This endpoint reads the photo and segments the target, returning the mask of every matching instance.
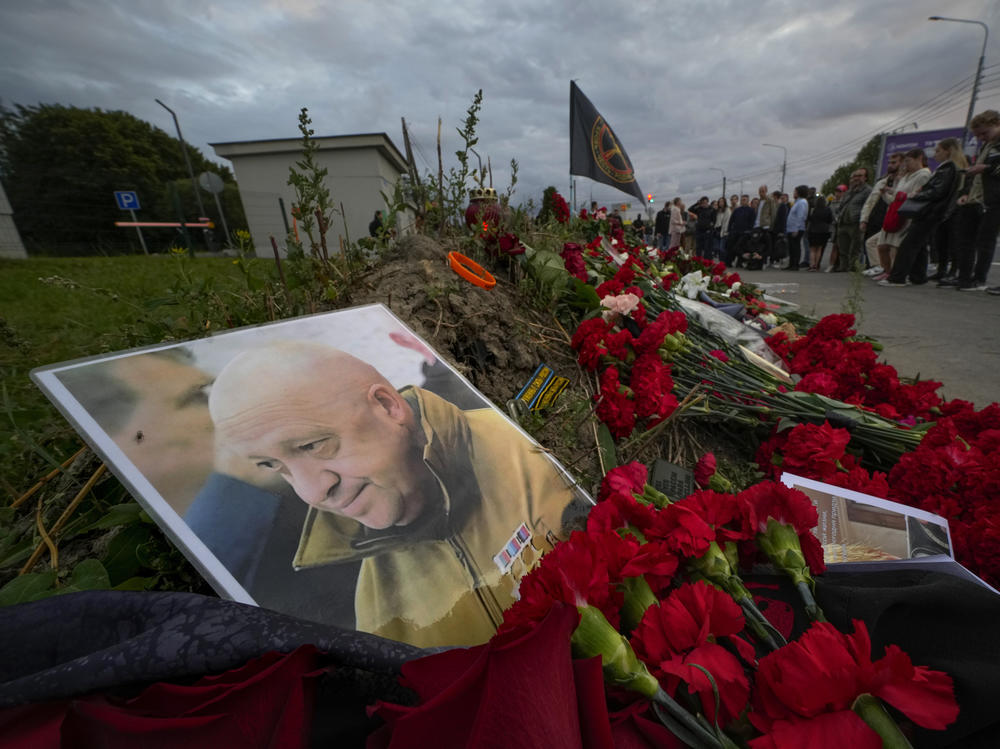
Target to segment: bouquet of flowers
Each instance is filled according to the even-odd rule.
[[[856,619],[851,632],[842,632],[826,621],[812,597],[813,575],[823,570],[821,551],[812,530],[818,520],[815,508],[803,493],[768,480],[735,495],[702,489],[675,503],[646,483],[645,466],[634,463],[608,472],[586,528],[558,545],[520,582],[519,599],[507,612],[499,632],[489,644],[456,654],[452,651],[424,659],[448,667],[462,666],[460,680],[483,687],[463,696],[442,680],[440,669],[416,665],[407,675],[426,703],[416,707],[381,704],[375,709],[388,723],[372,746],[407,745],[406,735],[456,699],[467,699],[466,746],[487,740],[484,701],[509,697],[497,674],[533,673],[544,650],[546,661],[567,644],[576,660],[567,685],[553,687],[569,705],[550,701],[549,688],[538,690],[537,699],[548,708],[539,731],[605,731],[621,743],[637,732],[665,746],[767,749],[782,747],[908,747],[908,741],[883,706],[885,702],[925,729],[942,730],[958,717],[950,676],[916,664],[899,648],[890,644],[881,658],[874,658],[865,623]],[[764,560],[793,581],[812,624],[798,639],[788,642],[757,608],[742,579],[744,571]],[[603,704],[595,703],[595,664],[599,663],[605,686]]]
[[[599,372],[596,414],[617,441],[627,438],[636,430],[647,433],[679,407],[676,395],[701,390],[704,395],[700,409],[685,412],[697,416],[713,415],[755,427],[765,420],[779,425],[832,422],[851,427],[853,443],[863,449],[866,463],[889,468],[903,453],[918,446],[929,423],[916,424],[941,402],[934,392],[939,383],[902,384],[891,367],[876,364],[873,346],[869,342],[850,341],[852,316],[831,316],[816,326],[817,331],[787,346],[779,335],[775,347],[792,365],[792,374],[816,367],[818,358],[829,364],[830,372],[819,370],[793,385],[748,362],[737,349],[678,308],[673,292],[712,290],[715,295],[747,305],[752,321],[766,314],[762,299],[719,264],[699,258],[685,258],[674,251],[660,254],[660,266],[639,248],[599,237],[584,247],[568,242],[561,253],[568,271],[581,280],[611,276],[593,288],[603,314],[581,321],[570,342],[583,369]],[[844,386],[821,387],[834,381],[835,372]],[[893,406],[879,399],[891,393]],[[900,412],[910,415],[909,423],[902,423]]]

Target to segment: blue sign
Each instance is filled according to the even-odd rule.
[[[118,208],[122,210],[140,210],[140,204],[136,191],[115,191],[114,195]]]
[[[939,164],[932,157],[937,143],[946,138],[955,138],[961,142],[963,134],[963,127],[893,134],[886,135],[882,162],[879,166],[879,176],[885,176],[889,156],[895,153],[904,153],[915,148],[923,150],[927,154],[929,167],[933,172]]]

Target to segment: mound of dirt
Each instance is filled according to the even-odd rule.
[[[446,248],[429,238],[417,235],[401,240],[396,256],[379,266],[366,278],[364,287],[352,293],[352,303],[382,302],[407,323],[485,394],[500,405],[516,395],[542,360],[547,362],[557,353],[574,368],[573,360],[557,347],[546,351],[531,339],[530,328],[551,329],[555,324],[550,314],[548,320],[518,299],[518,288],[502,277],[496,286],[489,290],[476,286],[456,274],[449,265]]]
[[[586,375],[578,367],[569,344],[569,336],[551,311],[540,310],[518,282],[519,268],[491,267],[498,284],[488,291],[463,279],[450,268],[448,257],[449,247],[421,234],[402,239],[393,255],[373,269],[351,293],[350,305],[381,303],[387,306],[505,413],[511,413],[508,404],[528,381],[541,362],[571,381],[554,407],[544,414],[520,419],[522,425],[587,483],[601,476],[593,430],[585,416],[591,407],[590,392],[582,385]]]

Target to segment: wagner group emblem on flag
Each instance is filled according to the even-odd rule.
[[[624,184],[635,182],[634,170],[627,156],[619,144],[614,134],[602,116],[598,115],[591,129],[591,136],[590,140],[593,158],[596,164],[601,171],[616,182]]]
[[[570,104],[570,173],[583,176],[614,187],[641,200],[645,197],[636,181],[633,166],[624,148],[607,121],[575,84],[571,81]]]

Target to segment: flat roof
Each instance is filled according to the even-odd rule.
[[[365,148],[375,148],[402,172],[406,172],[406,161],[386,132],[323,136],[315,136],[311,138],[317,144],[320,150],[335,150]],[[229,142],[209,143],[219,156],[230,159],[236,156],[243,156],[300,151],[302,146],[301,137],[293,138],[264,139]]]

